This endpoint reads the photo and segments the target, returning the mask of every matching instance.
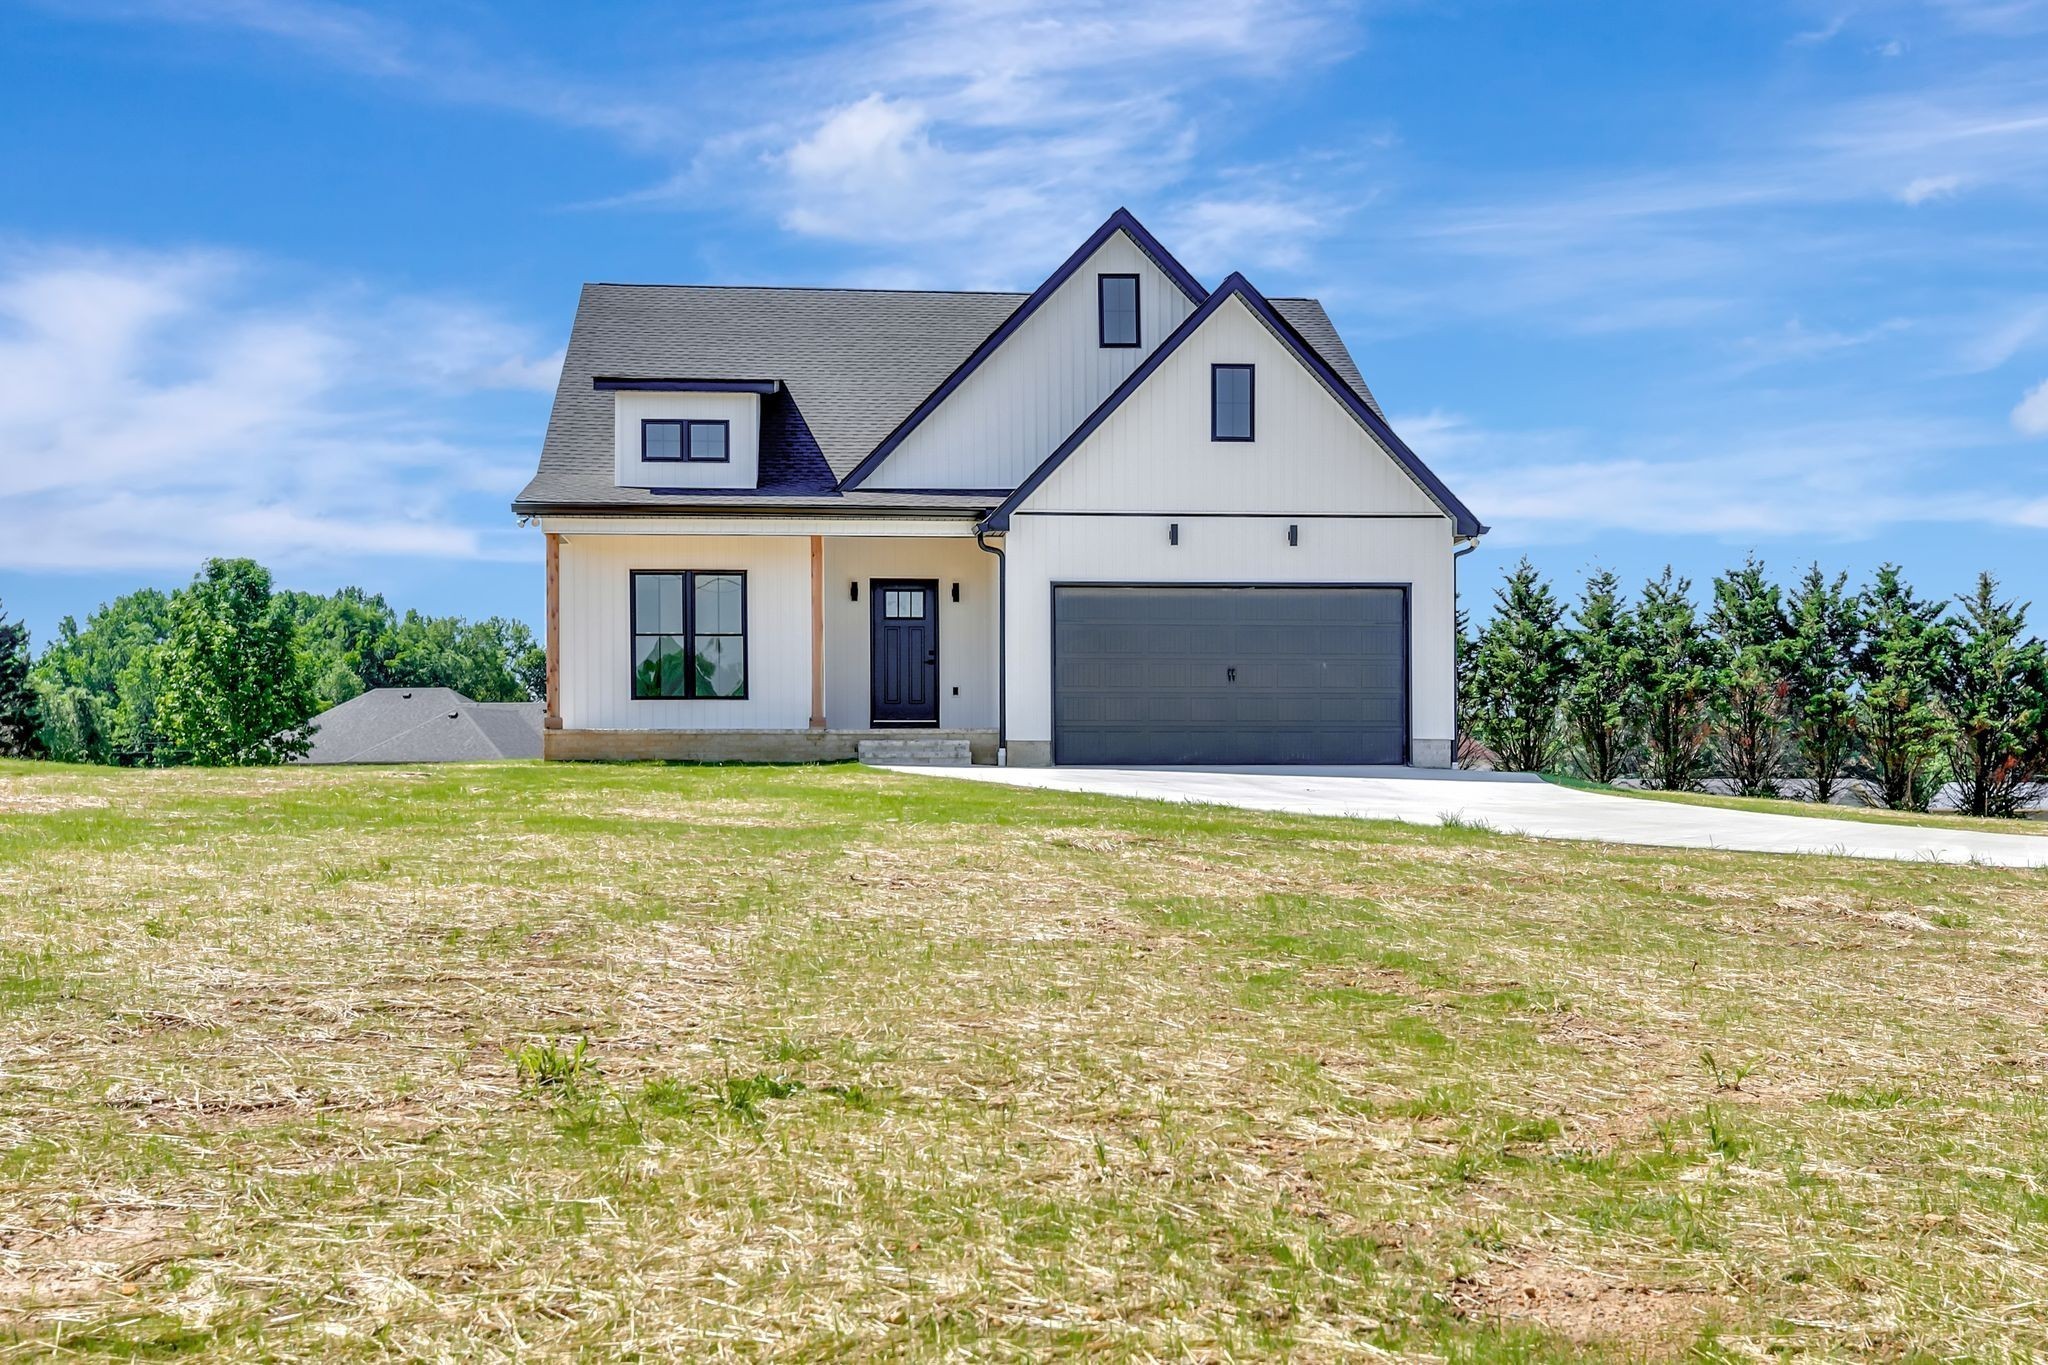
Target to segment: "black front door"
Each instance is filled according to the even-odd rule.
[[[874,726],[937,725],[939,718],[938,625],[938,583],[930,580],[873,580],[870,584],[872,681],[871,722]]]

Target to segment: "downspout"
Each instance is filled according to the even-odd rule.
[[[1455,770],[1458,766],[1462,740],[1462,699],[1458,694],[1458,675],[1459,663],[1457,652],[1459,642],[1455,626],[1455,617],[1459,600],[1458,579],[1458,561],[1478,548],[1479,542],[1478,537],[1472,537],[1463,547],[1454,550],[1453,565],[1454,656],[1453,661],[1454,720],[1453,724],[1451,768]]]
[[[988,544],[985,523],[978,523],[973,533],[978,547],[998,559],[998,741],[996,753],[996,766],[1007,766],[1006,730],[1007,648],[1007,563],[1004,549]]]

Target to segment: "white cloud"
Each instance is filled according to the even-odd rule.
[[[1290,192],[1283,194],[1200,198],[1173,213],[1161,230],[1170,237],[1174,252],[1194,269],[1221,272],[1236,268],[1248,271],[1261,267],[1300,268],[1307,259],[1307,246],[1330,231],[1338,212],[1307,197]]]
[[[2048,500],[1969,484],[1943,462],[1946,452],[1985,449],[1989,435],[1958,424],[1874,417],[1661,435],[1628,442],[1572,430],[1492,432],[1441,411],[1393,420],[1395,428],[1510,545],[1575,543],[1609,530],[1724,538],[1797,536],[1860,541],[1915,523],[2024,525]]]
[[[913,247],[918,271],[951,284],[1018,284],[1017,268],[1035,269],[1073,244],[1079,230],[1122,202],[1143,213],[1147,202],[1184,182],[1208,133],[1196,92],[1217,80],[1274,82],[1301,64],[1336,60],[1355,39],[1349,6],[1306,0],[895,0],[866,8],[869,37],[792,70],[757,106],[752,126],[707,148],[705,159],[656,194],[756,183],[746,169],[766,164],[776,173],[755,192],[755,201],[791,231],[898,251]],[[1298,206],[1290,216],[1270,190],[1236,187],[1182,212],[1203,246],[1243,246],[1270,261],[1286,261],[1316,226],[1314,214]]]
[[[2020,402],[2011,412],[2011,421],[2014,428],[2023,434],[2031,436],[2048,436],[2048,380],[2044,380],[2026,393]]]
[[[1961,176],[1952,174],[1917,177],[1904,186],[1899,195],[1900,200],[1909,206],[1917,206],[1932,200],[1953,197],[1965,183]]]
[[[1973,335],[1961,347],[1959,361],[1962,373],[1980,373],[1999,368],[2033,341],[2048,327],[2048,300],[2034,300],[2014,310],[2003,311],[1995,321],[1988,324],[1979,323]]]
[[[0,565],[21,569],[176,568],[213,554],[247,553],[286,565],[378,553],[470,557],[488,553],[490,539],[465,522],[455,504],[481,481],[508,500],[522,474],[510,453],[465,430],[464,399],[483,389],[551,390],[559,358],[533,358],[532,340],[516,327],[459,301],[383,296],[361,288],[277,290],[276,272],[250,260],[208,252],[152,253],[45,248],[0,257],[0,498],[9,506],[10,534],[0,544]]]

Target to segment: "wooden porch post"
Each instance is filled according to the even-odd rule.
[[[811,637],[811,710],[808,727],[813,730],[826,729],[824,694],[824,642],[823,569],[822,535],[811,535],[810,540]]]
[[[546,661],[545,680],[546,696],[545,729],[562,729],[560,696],[559,585],[559,534],[548,532],[545,536],[546,591],[545,642]]]

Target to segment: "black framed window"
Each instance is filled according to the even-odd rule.
[[[745,572],[736,571],[634,571],[631,576],[633,694],[634,699],[744,699],[747,694]]]
[[[1098,276],[1099,345],[1105,348],[1134,348],[1140,346],[1139,301],[1139,277],[1135,274],[1103,274]]]
[[[1212,368],[1212,441],[1253,441],[1255,428],[1255,383],[1254,366],[1247,364],[1214,364]]]
[[[727,462],[730,458],[728,421],[695,419],[642,419],[642,460],[652,462]]]

